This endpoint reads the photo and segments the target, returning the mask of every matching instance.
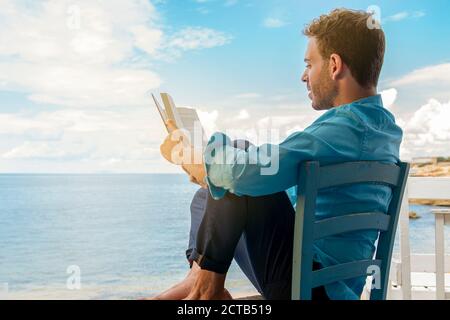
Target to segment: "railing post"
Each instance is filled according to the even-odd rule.
[[[411,271],[410,250],[409,227],[409,206],[408,183],[406,184],[404,196],[402,200],[400,215],[400,243],[401,265],[401,280],[402,300],[411,300]]]
[[[444,210],[436,209],[431,211],[435,214],[435,253],[436,275],[436,300],[445,300],[445,261],[444,230],[444,226],[446,218],[446,214],[450,213],[450,210]]]

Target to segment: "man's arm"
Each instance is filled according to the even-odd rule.
[[[288,189],[298,183],[298,168],[300,163],[309,160],[318,160],[323,164],[347,161],[351,159],[357,159],[360,155],[365,128],[350,117],[339,116],[312,126],[303,131],[292,134],[279,144],[264,144],[260,146],[251,146],[246,150],[234,148],[230,140],[225,134],[217,133],[212,136],[206,148],[202,163],[185,162],[181,163],[186,171],[200,183],[204,182],[208,185],[211,195],[216,199],[223,197],[227,191],[240,195],[260,196],[274,193]],[[191,147],[184,146],[179,152],[192,155]]]
[[[215,134],[208,144],[205,156],[206,181],[213,197],[217,199],[223,197],[227,191],[238,195],[261,196],[286,190],[298,184],[298,169],[301,162],[312,160],[320,161],[322,165],[358,159],[360,158],[362,145],[366,131],[364,125],[343,113],[315,123],[303,131],[293,133],[279,144],[264,144],[260,146],[250,146],[247,150],[237,149],[231,145],[231,140],[225,135],[221,133]]]

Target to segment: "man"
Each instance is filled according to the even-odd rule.
[[[306,69],[301,79],[306,84],[314,110],[328,110],[306,129],[292,134],[278,145],[246,146],[234,145],[226,135],[217,132],[211,139],[204,155],[204,164],[184,160],[178,162],[194,181],[203,186],[195,195],[191,208],[192,220],[190,240],[186,256],[192,267],[185,280],[156,297],[156,299],[226,299],[231,297],[224,287],[225,277],[233,258],[265,299],[290,299],[294,209],[295,190],[300,162],[317,159],[323,165],[347,161],[371,161],[398,162],[402,131],[395,123],[393,115],[383,108],[381,97],[376,89],[384,58],[385,40],[383,31],[379,28],[371,28],[372,17],[367,12],[337,9],[327,15],[323,15],[307,26],[303,33],[309,38],[305,57]],[[338,188],[329,188],[318,193],[316,219],[327,218],[350,212],[380,211],[386,213],[391,197],[391,189],[385,186],[361,184]],[[358,231],[327,238],[314,242],[314,269],[355,260],[373,258],[378,231]],[[313,299],[359,299],[365,283],[365,277],[354,278],[313,289]],[[161,153],[167,160],[175,163],[174,150],[186,155],[193,151],[186,143],[180,148],[180,140],[171,133],[161,146]],[[272,174],[262,174],[262,170],[272,164],[274,153],[279,161],[277,171]]]

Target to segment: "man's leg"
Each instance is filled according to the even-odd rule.
[[[196,247],[192,250],[190,258],[196,261],[203,270],[208,270],[220,274],[225,274],[228,270],[239,242],[243,243],[244,250],[240,250],[241,261],[237,260],[242,268],[242,252],[247,253],[250,262],[251,270],[248,270],[249,263],[245,264],[245,273],[250,275],[249,279],[256,283],[255,287],[259,289],[266,299],[290,299],[290,290],[294,217],[294,210],[285,192],[259,197],[238,196],[228,193],[221,200],[215,200],[208,194],[205,212],[197,234]]]
[[[229,193],[221,200],[213,200],[206,189],[198,191],[191,207],[192,220],[191,227],[190,245],[187,254],[188,259],[197,261],[201,268],[220,274],[226,273],[233,257],[255,287],[267,299],[290,299],[291,291],[292,258],[294,218],[294,210],[285,192],[259,197],[237,196]],[[313,299],[324,299],[328,298],[322,286],[313,290]],[[321,266],[315,263],[313,268],[317,270]]]
[[[191,224],[189,238],[188,248],[186,251],[186,256],[189,262],[192,266],[193,262],[191,258],[192,252],[196,246],[197,236],[200,226],[205,214],[208,195],[209,191],[207,189],[201,188],[195,194],[191,203],[190,209],[191,215]],[[262,294],[262,291],[256,278],[247,249],[245,234],[243,234],[239,240],[234,253],[234,258],[237,263],[246,276],[258,291]],[[198,266],[195,262],[194,267]]]

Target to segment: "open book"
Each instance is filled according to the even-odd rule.
[[[185,129],[189,133],[192,144],[198,147],[201,145],[204,146],[206,143],[206,137],[205,132],[202,126],[200,121],[196,110],[192,108],[180,107],[176,107],[171,96],[167,93],[160,93],[161,97],[164,107],[162,107],[154,95],[152,94],[153,99],[156,106],[164,123],[169,119],[173,120],[179,129]]]

